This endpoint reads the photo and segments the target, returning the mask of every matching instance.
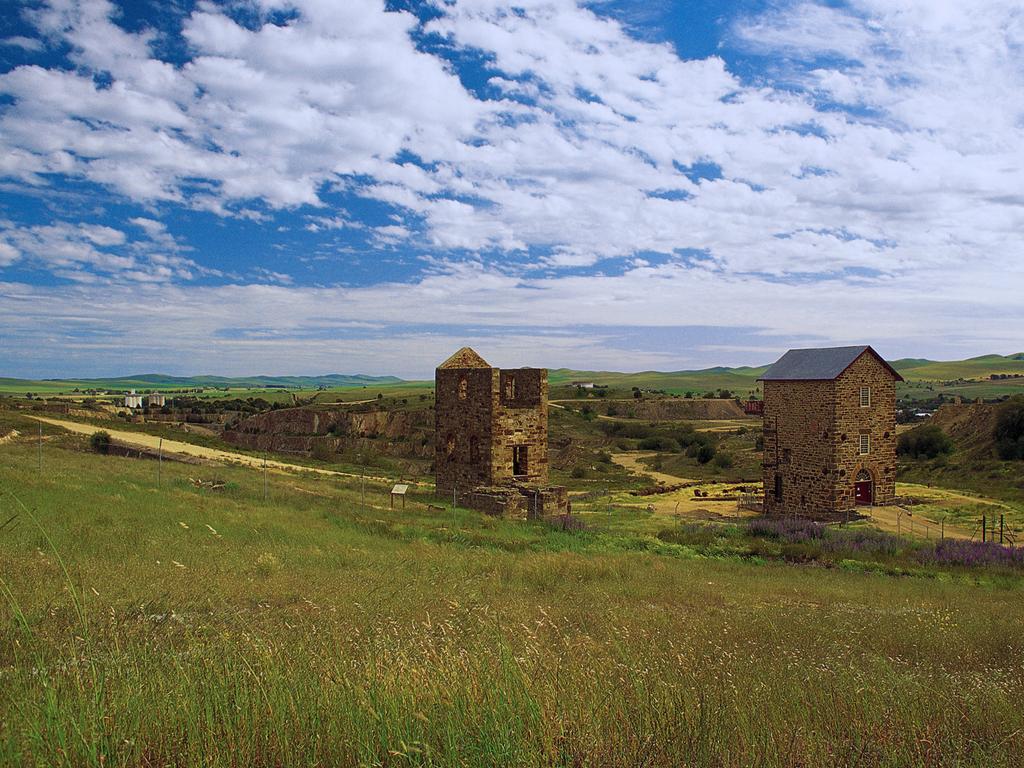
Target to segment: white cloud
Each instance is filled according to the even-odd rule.
[[[0,39],[0,46],[13,47],[19,48],[25,51],[36,52],[43,49],[42,43],[37,39],[20,36],[12,36]]]
[[[312,203],[325,209],[297,225],[315,231],[363,227],[371,243],[413,245],[444,265],[409,286],[319,290],[283,286],[192,288],[168,294],[196,323],[181,338],[220,333],[231,326],[221,307],[256,324],[293,317],[342,323],[369,318],[384,324],[398,306],[405,322],[436,322],[436,306],[445,306],[445,323],[560,326],[571,321],[599,326],[712,324],[800,336],[810,328],[827,340],[901,339],[927,345],[936,337],[1007,339],[1010,318],[1020,319],[1024,216],[1024,13],[1010,0],[960,4],[919,0],[854,0],[843,7],[807,2],[774,4],[765,14],[735,23],[732,40],[770,63],[758,83],[744,82],[718,57],[686,61],[669,45],[638,40],[618,23],[570,0],[522,0],[514,13],[502,0],[436,2],[440,16],[422,31],[453,51],[482,54],[497,100],[476,99],[444,59],[416,49],[412,14],[385,12],[381,0],[336,3],[296,0],[297,17],[283,25],[239,26],[218,5],[202,3],[182,24],[192,59],[178,68],[155,57],[152,32],[129,33],[113,22],[110,3],[54,0],[31,15],[44,34],[72,47],[73,71],[23,66],[0,77],[0,90],[15,100],[0,110],[0,172],[22,184],[47,185],[51,174],[95,182],[161,212],[181,205],[260,220],[259,202],[276,209]],[[183,246],[155,219],[136,217],[118,231],[59,223],[8,234],[0,260],[30,259],[79,280],[133,272],[166,281],[185,280],[205,267],[180,257]],[[344,189],[402,209],[394,223],[374,227],[324,203],[323,189]],[[505,252],[509,262],[531,259],[551,275],[535,282],[501,260],[453,265],[445,257],[452,250]],[[579,269],[647,252],[665,255],[638,262],[622,276],[578,275]],[[691,179],[696,163],[717,169],[714,178]],[[679,252],[708,254],[694,265],[676,257]],[[109,86],[93,80],[98,72],[110,73]]]
[[[59,277],[81,283],[120,281],[141,282],[166,282],[174,279],[190,280],[197,274],[210,274],[210,270],[174,253],[182,248],[154,221],[134,218],[133,223],[146,222],[145,226],[152,230],[150,236],[129,240],[124,232],[107,226],[83,223],[77,224],[62,222],[51,225],[19,227],[8,221],[0,221],[0,267],[20,261],[32,268],[45,270]]]

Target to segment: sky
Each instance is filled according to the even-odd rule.
[[[943,359],[1024,351],[1024,9],[1017,0],[453,0],[37,1],[5,2],[0,20],[0,377],[107,376],[147,372],[221,375],[359,373],[425,378],[455,349],[470,344],[493,364],[616,370],[672,370],[769,363],[790,347],[870,343],[885,356]]]

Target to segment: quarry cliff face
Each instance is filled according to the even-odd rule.
[[[362,411],[301,407],[270,411],[249,417],[227,427],[222,437],[231,444],[250,449],[294,453],[312,453],[316,448],[334,452],[350,449],[362,450],[372,447],[376,453],[413,458],[431,458],[432,452],[433,413],[428,409],[406,410],[374,410]]]

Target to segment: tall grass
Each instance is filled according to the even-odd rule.
[[[1018,766],[1024,743],[1021,582],[977,585],[965,579],[902,579],[830,569],[683,556],[684,545],[626,547],[623,529],[570,531],[484,518],[465,511],[386,510],[385,488],[372,488],[362,509],[358,487],[335,479],[274,475],[267,503],[258,472],[165,465],[161,488],[150,462],[76,452],[47,443],[47,473],[39,477],[31,445],[5,445],[0,466],[0,522],[17,515],[0,533],[0,571],[9,599],[0,634],[0,763],[10,765],[123,766],[443,765],[860,766]],[[186,477],[206,471],[229,481],[220,494],[196,489]],[[38,526],[10,498],[15,495]],[[86,629],[76,598],[90,619]]]

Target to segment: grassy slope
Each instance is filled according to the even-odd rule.
[[[428,512],[414,501],[405,512],[388,512],[382,487],[369,484],[365,510],[357,484],[273,474],[266,502],[258,472],[164,464],[163,486],[157,488],[154,463],[75,452],[76,440],[47,429],[42,477],[31,441],[0,446],[0,525],[0,565],[7,621],[0,625],[0,763],[11,765],[572,765],[1016,765],[1024,745],[1021,582],[975,583],[973,578],[894,578],[848,571],[697,558],[685,546],[654,546],[624,518],[609,523],[618,533],[567,534],[463,512]],[[229,482],[220,494],[196,490],[185,478],[200,474]]]

